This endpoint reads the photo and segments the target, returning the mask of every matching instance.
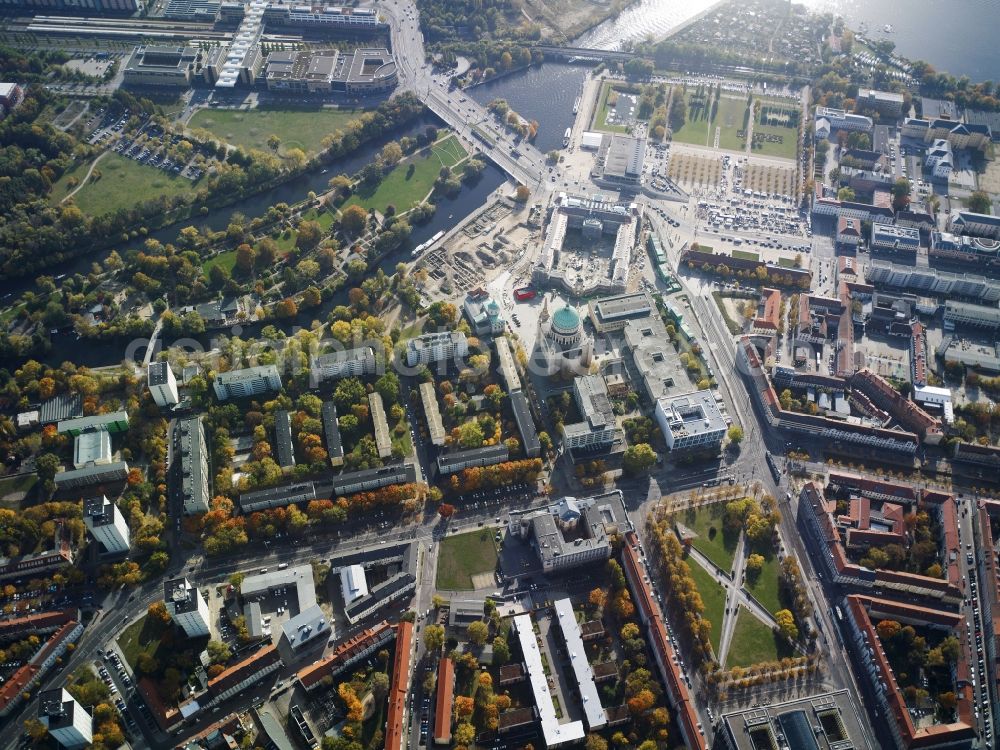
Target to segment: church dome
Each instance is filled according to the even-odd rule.
[[[552,327],[560,333],[567,334],[571,334],[577,331],[579,327],[580,321],[579,314],[568,306],[565,306],[554,313],[552,320]]]

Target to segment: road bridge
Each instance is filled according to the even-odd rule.
[[[530,48],[540,52],[548,59],[571,59],[592,60],[608,62],[623,62],[640,57],[639,53],[615,50],[608,50],[580,47],[568,47],[552,45],[535,45]]]

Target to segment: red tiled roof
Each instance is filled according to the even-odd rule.
[[[434,739],[436,743],[447,744],[451,742],[451,730],[452,708],[454,685],[454,670],[452,660],[446,656],[440,659],[437,677],[437,690],[435,708],[435,716]]]
[[[0,622],[0,638],[16,638],[22,633],[26,634],[52,630],[78,617],[78,611],[74,609],[66,609],[64,610],[42,612],[21,617],[11,618]]]
[[[678,665],[674,662],[674,654],[664,621],[654,600],[649,584],[645,582],[637,548],[637,538],[635,532],[626,533],[626,543],[623,548],[622,559],[627,580],[632,586],[632,594],[643,620],[647,626],[650,645],[653,650],[674,709],[679,721],[682,735],[689,747],[706,748],[706,743],[697,726],[699,722],[696,710]]]
[[[376,625],[359,633],[348,640],[338,645],[334,651],[322,659],[299,670],[297,676],[299,681],[306,690],[310,690],[326,676],[332,673],[339,665],[348,660],[355,654],[368,648],[372,642],[381,638],[391,627],[387,621],[382,621]]]
[[[974,728],[964,721],[916,728],[911,717],[869,613],[869,608],[881,612],[895,612],[897,616],[905,615],[909,619],[917,621],[932,614],[936,617],[949,614],[926,608],[859,595],[851,595],[846,598],[849,613],[858,628],[867,635],[867,640],[879,677],[886,687],[886,699],[890,708],[890,717],[896,725],[898,733],[905,747],[909,750],[933,746],[974,736]],[[971,713],[971,691],[959,689],[957,712],[960,718]],[[963,650],[959,659],[968,659],[968,651]],[[954,615],[959,624],[962,616]]]
[[[404,746],[404,732],[403,717],[410,678],[410,656],[413,624],[403,620],[397,624],[397,635],[392,677],[389,695],[385,732],[385,750],[402,750]]]
[[[160,696],[157,687],[150,678],[143,676],[136,683],[137,690],[141,693],[144,700],[161,730],[168,731],[175,726],[181,719],[179,710],[175,707],[166,705]]]
[[[0,715],[4,715],[10,710],[12,702],[20,700],[21,693],[28,689],[41,671],[41,665],[62,642],[78,624],[74,619],[64,624],[49,638],[38,652],[24,665],[15,671],[0,688]]]
[[[254,652],[243,660],[228,668],[217,676],[208,681],[207,690],[208,694],[213,697],[218,695],[247,678],[251,673],[265,668],[281,660],[275,645],[271,645]]]
[[[762,314],[754,320],[753,325],[756,328],[765,328],[776,331],[779,327],[780,321],[781,294],[779,290],[765,287],[762,291],[764,307]]]

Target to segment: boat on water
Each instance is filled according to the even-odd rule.
[[[563,147],[567,147],[569,145],[572,131],[571,128],[567,128],[564,134],[563,143]]]
[[[444,236],[445,232],[443,230],[438,232],[428,240],[414,248],[411,254],[413,258],[417,258],[435,244]]]

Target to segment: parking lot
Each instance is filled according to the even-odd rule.
[[[99,108],[85,126],[91,131],[87,138],[89,144],[108,148],[125,157],[154,168],[180,175],[196,182],[204,173],[204,168],[196,164],[198,154],[214,158],[216,152],[203,146],[189,149],[181,143],[186,140],[179,134],[170,134],[146,118],[134,128],[130,127],[131,115],[127,109],[118,116]]]

